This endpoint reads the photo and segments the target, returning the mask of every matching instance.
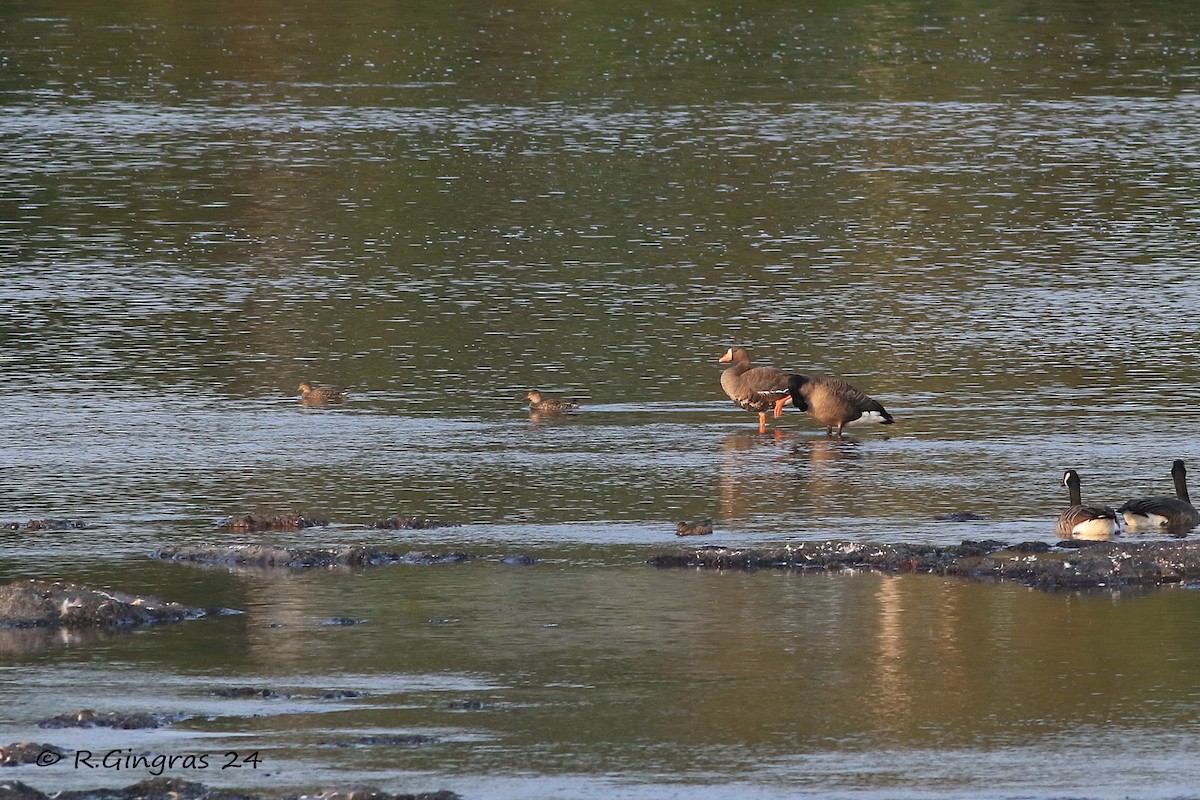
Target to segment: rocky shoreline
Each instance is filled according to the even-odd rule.
[[[1161,541],[1093,541],[1071,540],[1052,545],[1042,542],[1008,543],[986,539],[949,546],[868,543],[848,541],[807,542],[770,549],[749,549],[712,546],[655,555],[647,563],[660,568],[691,568],[729,570],[871,570],[890,573],[925,573],[981,580],[1012,581],[1042,589],[1080,589],[1110,587],[1152,587],[1200,580],[1200,543],[1177,540]]]

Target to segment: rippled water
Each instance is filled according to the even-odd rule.
[[[72,636],[0,630],[0,745],[29,738],[79,750],[262,755],[260,767],[170,772],[214,785],[284,791],[365,781],[396,792],[451,788],[466,797],[1184,797],[1199,780],[1189,748],[1197,714],[1194,591],[1059,595],[916,576],[731,574],[654,571],[644,559],[676,545],[675,522],[712,516],[716,530],[703,544],[752,545],[827,538],[953,543],[966,539],[1052,540],[1066,466],[1083,473],[1085,498],[1109,503],[1170,490],[1171,459],[1200,463],[1195,434],[1198,179],[1197,25],[1186,9],[1165,1],[1134,10],[1059,1],[1038,12],[929,4],[712,4],[702,7],[353,4],[332,17],[324,7],[140,10],[20,1],[0,8],[0,523],[61,516],[86,520],[84,530],[0,533],[0,577],[66,578],[246,613],[158,630]],[[754,419],[722,397],[716,359],[733,343],[763,364],[848,377],[886,404],[898,424],[834,441],[794,410],[759,435]],[[464,549],[478,557],[467,564],[292,573],[190,568],[146,558],[164,544],[251,540],[287,544],[375,544],[399,551]],[[36,721],[90,707],[183,715],[153,731],[44,731]],[[5,773],[45,791],[140,781],[148,770],[92,770],[72,758]],[[297,534],[237,536],[216,530],[220,518],[244,511],[305,511],[333,524]],[[569,419],[530,419],[523,398],[532,386],[584,403]],[[346,405],[311,409],[295,402],[300,380],[352,386]],[[364,527],[391,515],[427,515],[454,527],[394,533]],[[222,697],[222,688],[272,688],[274,697]],[[501,563],[513,553],[538,557],[532,568]],[[983,520],[939,521],[962,510]]]

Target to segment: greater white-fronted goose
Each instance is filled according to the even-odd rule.
[[[1082,504],[1079,474],[1074,470],[1069,468],[1064,474],[1062,481],[1069,491],[1070,505],[1060,515],[1056,524],[1056,536],[1067,539],[1106,540],[1120,531],[1116,513],[1112,508],[1087,505]]]
[[[1191,504],[1186,483],[1186,469],[1183,460],[1174,460],[1172,470],[1176,496],[1152,496],[1128,501],[1117,510],[1123,517],[1130,530],[1154,530],[1175,533],[1187,533],[1200,524],[1200,512]]]
[[[807,412],[812,419],[826,427],[827,435],[841,436],[845,426],[869,423],[882,424],[894,424],[894,419],[881,404],[845,380],[835,377],[812,377],[801,375],[790,375],[788,381],[788,392],[791,402],[797,409]]]
[[[350,390],[340,387],[314,387],[308,382],[299,383],[300,402],[304,404],[316,405],[343,402],[347,397]]]
[[[732,347],[720,358],[718,363],[732,363],[721,375],[720,383],[727,396],[743,409],[759,414],[759,432],[765,432],[766,411],[774,410],[774,416],[779,418],[784,404],[790,400],[788,392],[788,373],[773,367],[763,366],[757,367],[753,366],[746,350],[741,347]]]
[[[545,397],[537,390],[530,390],[527,395],[529,402],[529,409],[531,413],[540,414],[562,414],[579,408],[579,404],[571,401],[555,398]]]

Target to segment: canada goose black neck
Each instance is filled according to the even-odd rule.
[[[1074,506],[1078,506],[1082,505],[1081,490],[1081,484],[1079,476],[1075,470],[1072,469],[1065,472],[1063,478],[1063,484],[1069,489],[1069,505]]]
[[[1184,461],[1178,459],[1173,462],[1172,473],[1177,498],[1185,502],[1190,503],[1190,497],[1188,491],[1186,480],[1186,470]]]

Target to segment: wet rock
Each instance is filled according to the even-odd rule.
[[[423,565],[467,562],[474,559],[473,555],[458,551],[442,553],[420,552],[413,551],[405,554],[401,560],[405,563]]]
[[[41,754],[48,753],[60,759],[66,755],[66,751],[51,744],[28,742],[19,742],[0,748],[0,767],[17,766],[29,764],[45,765],[46,760],[39,761],[39,757],[46,758]]]
[[[328,521],[305,516],[299,513],[274,515],[251,512],[228,517],[219,523],[219,527],[224,530],[239,531],[297,530],[315,527],[323,527],[329,525]]]
[[[349,617],[334,617],[321,620],[318,624],[325,626],[352,626],[364,624],[367,620]]]
[[[95,728],[99,727],[126,730],[158,728],[180,720],[183,716],[145,713],[97,712],[90,710],[82,710],[77,712],[57,716],[42,720],[37,723],[38,727],[46,729],[79,728]]]
[[[960,511],[934,517],[934,521],[955,522],[981,521],[987,518],[986,517],[966,511]]]
[[[16,522],[4,523],[0,528],[12,531],[61,531],[87,528],[87,524],[83,520],[59,518],[32,519],[24,523]]]
[[[318,699],[329,700],[333,700],[356,699],[364,696],[364,693],[354,690],[333,690],[321,693],[317,695]]]
[[[363,567],[401,562],[406,559],[406,555],[363,546],[348,546],[324,548],[292,548],[277,546],[252,544],[248,545],[228,545],[168,546],[154,552],[153,557],[166,560],[214,565],[272,568]]]
[[[316,793],[288,797],[284,800],[461,800],[461,796],[448,790],[414,794],[390,794],[371,786],[352,786],[341,789],[326,790]]]
[[[440,743],[440,738],[421,734],[385,734],[383,735],[364,735],[350,740],[329,742],[328,744],[335,747],[389,746],[403,746],[403,747],[428,745]]]
[[[445,709],[455,711],[465,711],[482,710],[488,707],[485,702],[476,700],[456,700],[454,701],[447,701],[443,706]]]
[[[274,795],[257,795],[216,788],[175,778],[159,777],[121,788],[102,788],[56,792],[53,796],[54,800],[267,800]],[[346,788],[319,790],[297,795],[288,795],[284,800],[461,800],[460,796],[448,790],[419,793],[390,794],[373,787],[351,786]],[[48,795],[21,782],[0,782],[0,800],[50,800]]]
[[[369,527],[376,529],[399,530],[408,530],[427,529],[452,526],[450,524],[436,521],[423,516],[396,516],[372,522]]]
[[[136,625],[194,619],[228,611],[196,608],[147,596],[135,595],[70,583],[24,580],[0,586],[0,627],[86,627]]]
[[[75,519],[40,519],[28,521],[25,526],[26,530],[31,531],[45,530],[52,531],[58,531],[80,529],[88,527],[84,521]]]
[[[676,524],[676,536],[692,536],[711,535],[713,532],[713,522],[711,518],[705,518],[705,519],[693,521],[681,521]]]
[[[0,800],[47,800],[47,795],[19,781],[0,781]]]
[[[102,788],[77,791],[56,792],[53,800],[256,800],[255,796],[228,790],[215,788],[179,779],[159,777],[151,779],[123,788]]]
[[[502,557],[500,560],[501,563],[511,566],[531,566],[537,563],[537,558],[533,556],[527,555],[516,554]]]
[[[888,572],[919,572],[982,579],[1010,580],[1045,589],[1072,589],[1121,586],[1152,586],[1200,579],[1200,543],[1173,541],[1139,542],[1109,542],[1072,540],[1054,548],[1037,542],[1014,545],[991,541],[967,541],[955,546],[862,543],[845,541],[806,542],[768,550],[713,547],[657,555],[648,561],[655,566],[753,570],[758,569],[870,569]]]
[[[212,690],[211,694],[216,697],[238,699],[286,699],[289,695],[281,693],[269,688],[245,687],[231,687]]]

